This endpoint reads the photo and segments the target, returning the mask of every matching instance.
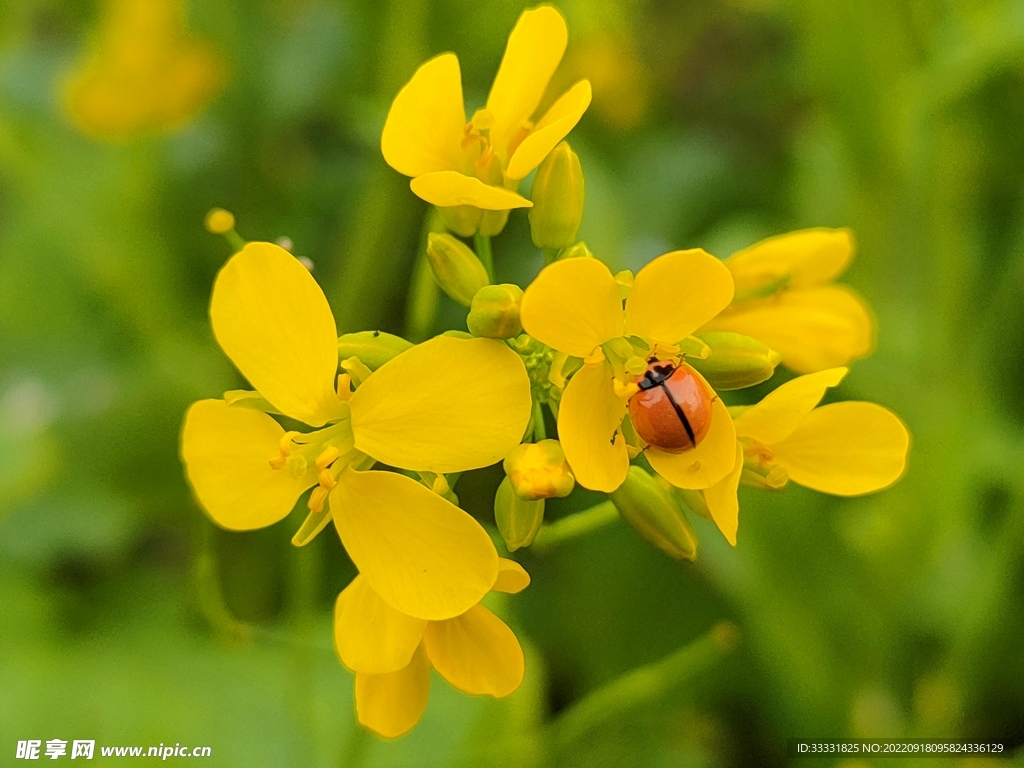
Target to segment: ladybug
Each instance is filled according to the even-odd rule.
[[[691,367],[683,363],[677,364],[652,358],[645,373],[636,379],[640,390],[629,399],[629,411],[636,433],[649,444],[669,453],[681,453],[696,447],[708,433],[711,423],[713,399],[706,385]]]

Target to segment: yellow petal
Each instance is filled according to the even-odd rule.
[[[436,670],[452,685],[468,694],[474,695],[487,694],[497,697],[509,695],[518,688],[523,679],[525,668],[522,649],[515,635],[505,624],[486,608],[477,604],[464,614],[442,622],[430,622],[424,636],[424,643],[430,660]]]
[[[421,717],[428,701],[430,682],[430,663],[421,643],[407,668],[394,672],[377,675],[357,673],[355,681],[355,696],[358,721],[368,729],[385,738],[395,738],[411,730]]]
[[[767,446],[772,446],[792,434],[819,403],[826,389],[838,385],[848,372],[847,368],[834,368],[794,379],[778,387],[758,403],[744,410],[735,420],[737,436],[751,438]]]
[[[771,446],[776,461],[786,469],[792,481],[821,492],[844,496],[860,495],[880,490],[896,482],[904,472],[910,434],[897,416],[879,405],[865,402],[841,402],[820,407],[811,412],[791,435],[781,442]]]
[[[507,147],[537,110],[550,79],[562,58],[567,44],[568,32],[565,20],[557,9],[548,4],[524,11],[520,16],[509,38],[505,53],[487,100],[486,109],[493,114],[493,124],[490,131],[491,143],[503,154],[507,152]]]
[[[510,160],[506,172],[506,177],[517,180],[522,179],[541,163],[558,143],[573,129],[589,106],[592,98],[591,84],[586,80],[581,80],[555,102],[515,151]]]
[[[528,424],[532,407],[529,378],[521,358],[502,342],[489,339],[464,339],[438,337],[405,351],[383,365],[358,388],[349,401],[356,448],[385,464],[410,470],[449,473],[479,468],[497,462],[517,445]]]
[[[559,408],[558,421],[559,438],[566,458],[579,484],[593,490],[611,492],[618,488],[625,479],[629,464],[626,442],[619,429],[626,412],[626,403],[615,394],[612,383],[613,372],[607,361],[596,365],[584,365],[570,380],[564,391]]]
[[[714,485],[704,491],[704,499],[713,520],[727,540],[732,546],[736,546],[738,526],[739,522],[738,517],[739,512],[738,493],[739,482],[743,468],[743,452],[742,447],[737,441],[735,464],[731,472],[724,478]]]
[[[736,435],[732,420],[721,398],[716,397],[713,404],[711,426],[707,434],[696,448],[679,454],[667,453],[651,446],[644,452],[653,469],[672,484],[680,488],[695,490],[710,488],[727,476],[734,469],[736,453]]]
[[[623,334],[623,315],[619,287],[607,266],[595,258],[569,258],[547,265],[525,291],[520,308],[520,319],[527,333],[548,346],[572,356],[587,357],[601,344]]]
[[[338,364],[336,324],[325,296],[309,272],[296,258],[279,246],[268,243],[250,243],[228,261],[216,278],[210,310],[214,333],[221,347],[243,375],[266,399],[285,415],[313,426],[320,426],[344,413],[345,404],[337,397],[334,385]]]
[[[381,138],[381,148],[385,161],[394,169],[405,175],[414,177],[439,171],[460,170],[466,158],[460,146],[466,121],[458,57],[451,53],[445,53],[431,59],[419,67],[411,79],[397,95],[388,114]]]
[[[870,355],[874,348],[876,325],[872,310],[859,295],[846,286],[829,285],[799,290],[784,291],[772,297],[744,302],[735,305],[706,326],[706,331],[731,331],[756,338],[781,353],[785,366],[799,373],[808,373],[846,365],[852,361]]]
[[[726,262],[735,280],[737,293],[741,294],[767,286],[787,278],[786,287],[801,288],[823,284],[842,274],[852,260],[855,246],[852,232],[847,229],[814,228],[765,239],[730,256]]]
[[[391,607],[376,594],[362,575],[358,575],[337,598],[334,616],[334,633],[335,647],[343,664],[353,671],[370,674],[380,674],[398,671],[408,665],[421,641],[427,622],[404,614]]]
[[[721,261],[699,249],[672,252],[659,257],[644,267],[636,276],[626,304],[626,333],[666,344],[675,344],[691,334],[728,306],[733,296],[733,283],[729,271]]]
[[[409,186],[418,197],[439,207],[451,207],[467,205],[486,210],[501,211],[524,207],[532,207],[532,202],[512,191],[504,188],[488,185],[478,179],[453,170],[428,173],[412,179]]]
[[[478,522],[465,512],[410,478],[396,473],[376,471],[358,472],[348,469],[341,476],[330,497],[335,525],[352,561],[376,593],[398,611],[421,619],[445,619],[462,613],[481,599],[495,582],[498,571],[498,558],[493,543]]]
[[[492,590],[507,593],[518,593],[527,587],[531,580],[529,575],[521,565],[514,561],[504,558],[499,558],[499,572]]]
[[[231,530],[251,530],[268,526],[287,516],[303,491],[316,483],[316,465],[296,477],[286,468],[274,471],[268,461],[279,454],[279,442],[285,431],[271,418],[262,412],[242,407],[232,407],[219,400],[202,400],[193,404],[187,412],[182,434],[181,451],[188,479],[200,503],[218,525]]]

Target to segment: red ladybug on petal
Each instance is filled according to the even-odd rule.
[[[707,386],[691,367],[683,363],[676,365],[669,361],[650,360],[646,372],[635,380],[641,389],[629,399],[629,411],[636,433],[649,444],[669,453],[682,453],[699,445],[710,429],[713,399]]]

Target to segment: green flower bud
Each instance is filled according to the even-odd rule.
[[[629,523],[648,541],[674,558],[696,560],[698,545],[697,535],[671,493],[646,471],[636,466],[630,466],[625,482],[609,496],[624,519]]]
[[[488,285],[480,289],[472,298],[471,309],[467,318],[467,327],[474,336],[502,339],[512,338],[523,332],[520,320],[520,305],[523,295],[522,289],[512,283],[500,285]]]
[[[467,245],[448,234],[430,233],[428,236],[427,257],[438,285],[454,300],[464,306],[470,306],[474,295],[489,282],[486,270],[479,259]]]
[[[506,473],[517,495],[526,500],[536,500],[555,497],[561,498],[569,495],[576,483],[558,440],[546,439],[535,443],[524,443],[516,447],[505,460],[503,465]]]
[[[538,168],[531,192],[533,205],[528,214],[534,243],[540,248],[559,249],[567,247],[573,243],[582,220],[585,194],[584,177],[578,156],[571,149],[568,143],[563,141],[548,155]]]
[[[510,479],[506,477],[499,486],[495,499],[495,519],[499,530],[510,552],[532,543],[543,521],[545,503],[543,499],[535,500],[527,500],[520,497],[514,490]]]
[[[593,258],[593,255],[584,242],[578,242],[569,247],[562,250],[558,255],[558,259],[561,260],[572,258]]]
[[[476,233],[481,221],[482,210],[473,206],[464,205],[449,207],[438,207],[437,210],[446,227],[462,237],[471,237]]]
[[[398,336],[378,331],[365,331],[343,335],[338,339],[339,359],[344,360],[355,357],[372,372],[400,353],[412,347],[412,343]]]
[[[687,362],[707,379],[708,383],[716,390],[734,390],[753,386],[769,379],[781,360],[781,355],[761,342],[741,334],[725,332],[704,333],[698,337],[710,348],[710,352],[705,359],[688,358]]]

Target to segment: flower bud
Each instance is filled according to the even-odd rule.
[[[558,255],[559,260],[574,258],[592,258],[593,255],[584,242],[578,242],[569,247],[562,250]]]
[[[522,498],[513,489],[510,479],[506,477],[499,486],[495,499],[495,519],[499,530],[510,552],[532,543],[542,523],[545,503],[543,499],[530,501]]]
[[[474,336],[501,339],[513,338],[523,331],[520,319],[520,306],[523,295],[522,289],[512,283],[500,285],[488,285],[480,289],[472,298],[471,309],[467,318],[467,327]]]
[[[339,358],[343,360],[355,357],[369,370],[374,371],[388,361],[402,352],[412,347],[412,343],[400,337],[378,331],[364,331],[342,335],[338,340]]]
[[[560,249],[573,244],[583,216],[585,192],[584,178],[579,159],[565,140],[551,151],[538,168],[531,192],[533,206],[528,213],[533,241],[538,247],[548,249]]]
[[[576,483],[558,440],[546,439],[535,443],[524,443],[516,447],[504,461],[504,469],[516,494],[526,500],[534,500],[557,497],[561,498],[569,495]]]
[[[781,355],[761,342],[741,334],[726,332],[704,333],[699,337],[711,350],[705,359],[687,359],[688,363],[702,375],[715,390],[733,390],[753,386],[769,379],[781,360]]]
[[[446,234],[430,233],[428,236],[427,257],[438,285],[454,300],[464,306],[470,306],[474,295],[489,282],[485,267],[469,247],[450,235]]]
[[[442,220],[447,227],[461,237],[472,237],[477,231],[480,224],[482,212],[479,208],[467,205],[437,208]]]
[[[620,487],[609,496],[624,519],[629,523],[648,541],[674,558],[696,560],[698,545],[697,535],[673,497],[657,480],[640,467],[630,466],[626,479]]]

